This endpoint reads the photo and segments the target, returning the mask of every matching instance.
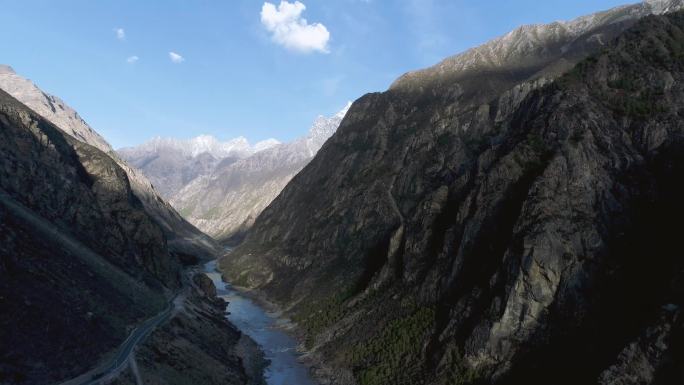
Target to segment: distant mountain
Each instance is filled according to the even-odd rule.
[[[220,259],[220,270],[233,282],[280,306],[297,324],[323,383],[376,385],[385,384],[511,384],[684,384],[684,267],[679,231],[684,211],[684,11],[684,1],[660,0],[620,7],[569,22],[527,26],[431,67],[402,76],[385,92],[368,94],[355,101],[336,133],[258,217],[242,245]]]
[[[270,139],[257,143],[252,147],[243,136],[226,142],[221,142],[212,136],[204,135],[187,140],[157,137],[139,146],[119,149],[118,152],[119,156],[143,172],[165,199],[171,199],[186,185],[199,176],[209,174],[219,162],[230,162],[245,158],[255,153],[272,147],[280,143],[276,139]]]
[[[341,111],[330,117],[319,116],[314,122],[307,135],[289,143],[276,145],[240,160],[225,159],[218,164],[211,173],[198,177],[173,196],[170,202],[188,220],[206,233],[230,244],[239,242],[261,211],[279,194],[282,189],[312,158],[335,131],[351,105],[349,102]]]
[[[130,182],[133,193],[141,200],[147,210],[163,228],[174,252],[202,257],[209,257],[219,251],[216,244],[209,238],[185,220],[163,199],[143,173],[133,168],[119,157],[108,143],[80,117],[78,113],[67,105],[60,99],[41,90],[31,81],[20,76],[10,67],[6,65],[0,65],[0,88],[58,127],[72,137],[84,143],[94,146],[108,155],[125,171]]]

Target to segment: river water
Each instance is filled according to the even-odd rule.
[[[282,327],[287,325],[287,321],[280,318],[275,314],[266,311],[256,303],[239,292],[223,281],[220,274],[216,268],[217,261],[212,261],[204,265],[204,270],[208,277],[212,279],[217,289],[218,296],[224,299],[229,303],[227,309],[227,318],[243,332],[261,346],[270,364],[265,370],[266,381],[268,385],[315,385],[306,367],[298,361],[299,354],[296,349],[297,341],[283,331]]]

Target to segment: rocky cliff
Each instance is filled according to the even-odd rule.
[[[317,373],[328,382],[338,384],[550,384],[626,384],[630,383],[671,384],[682,382],[684,268],[676,233],[678,219],[684,214],[682,181],[684,133],[681,121],[684,92],[684,15],[647,16],[672,12],[683,7],[681,1],[648,1],[565,23],[521,28],[502,38],[443,62],[438,66],[401,77],[387,92],[367,95],[355,102],[335,135],[257,219],[245,243],[221,261],[220,267],[237,284],[249,287],[285,308],[297,320],[313,361],[326,361]]]
[[[183,302],[183,310],[178,312],[172,320],[154,332],[136,353],[134,366],[112,383],[117,385],[154,384],[182,385],[191,384],[214,385],[265,385],[263,369],[267,363],[260,349],[250,338],[243,334],[227,321],[225,314],[226,303],[217,297],[213,282],[204,273],[197,273],[194,277],[190,294]]]

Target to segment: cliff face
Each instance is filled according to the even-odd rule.
[[[581,31],[547,45],[527,44],[531,58],[520,63],[509,56],[499,64],[439,70],[404,77],[386,93],[366,95],[355,102],[335,135],[257,220],[245,244],[221,261],[221,267],[235,283],[254,288],[286,308],[300,325],[312,356],[330,363],[319,374],[334,383],[384,384],[521,383],[537,384],[644,383],[681,383],[684,265],[675,232],[684,210],[682,181],[684,132],[681,120],[684,97],[684,14],[647,17],[633,26],[636,17],[681,8],[680,2],[651,2],[615,10],[620,17],[601,14],[606,22],[583,24]]]

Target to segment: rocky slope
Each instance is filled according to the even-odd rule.
[[[135,192],[130,176],[117,161],[99,149],[74,138],[3,91],[0,91],[0,384],[51,384],[74,378],[104,362],[140,323],[166,309],[169,298],[181,289],[182,260],[171,248],[167,233],[156,216],[151,214]],[[247,384],[258,383],[258,367],[247,372],[249,353],[242,362],[236,355],[249,344],[229,325],[207,311],[191,310],[200,313],[187,320],[179,316],[171,320],[175,333],[188,333],[183,328],[201,327],[203,333],[197,333],[186,346],[193,348],[176,352],[172,359],[185,360],[202,355],[213,356],[216,349],[212,345],[219,339],[225,342],[225,353],[216,353],[218,358],[227,357],[231,360],[213,362],[213,370],[222,373],[243,373],[233,383]],[[153,374],[161,381],[171,382],[182,376],[160,369]],[[195,296],[190,296],[184,309],[202,309],[205,305]],[[158,365],[169,365],[171,357],[158,357]],[[216,303],[212,308],[219,315],[222,308]]]
[[[146,210],[162,228],[169,241],[173,252],[180,255],[194,255],[199,257],[212,258],[219,250],[218,246],[212,240],[181,217],[167,202],[163,200],[146,177],[117,156],[111,146],[95,131],[71,108],[60,99],[44,92],[29,80],[17,75],[10,66],[2,65],[0,69],[0,88],[58,127],[73,138],[97,148],[105,153],[123,169],[129,180],[133,193],[143,204]]]
[[[313,360],[327,362],[317,374],[334,384],[549,384],[673,384],[682,382],[684,269],[676,234],[677,221],[682,215],[684,128],[681,123],[684,94],[684,15],[648,16],[682,9],[682,1],[649,1],[565,23],[521,28],[506,36],[428,69],[403,76],[387,92],[367,95],[355,102],[335,135],[259,217],[244,244],[220,262],[221,269],[237,284],[250,287],[285,308],[298,322]]]
[[[306,136],[288,143],[277,145],[240,160],[221,161],[209,174],[198,177],[186,186],[169,201],[187,219],[196,226],[224,243],[231,244],[239,243],[262,210],[279,194],[282,189],[313,157],[325,142],[336,130],[349,108],[349,104],[336,114],[330,117],[318,116]]]
[[[245,138],[241,137],[225,142],[219,142],[215,137],[205,135],[188,140],[181,140],[157,137],[137,147],[123,148],[117,151],[119,156],[146,174],[165,199],[170,200],[185,186],[197,177],[209,174],[219,162],[228,164],[279,144],[275,139],[266,140],[251,146]]]
[[[219,385],[260,385],[265,384],[262,371],[266,363],[257,345],[228,322],[225,317],[226,302],[216,297],[216,290],[210,278],[200,272],[194,276],[191,294],[184,302],[183,310],[178,312],[171,322],[154,332],[146,343],[136,352],[135,365],[113,383],[118,385],[153,384],[183,385],[188,384]]]

